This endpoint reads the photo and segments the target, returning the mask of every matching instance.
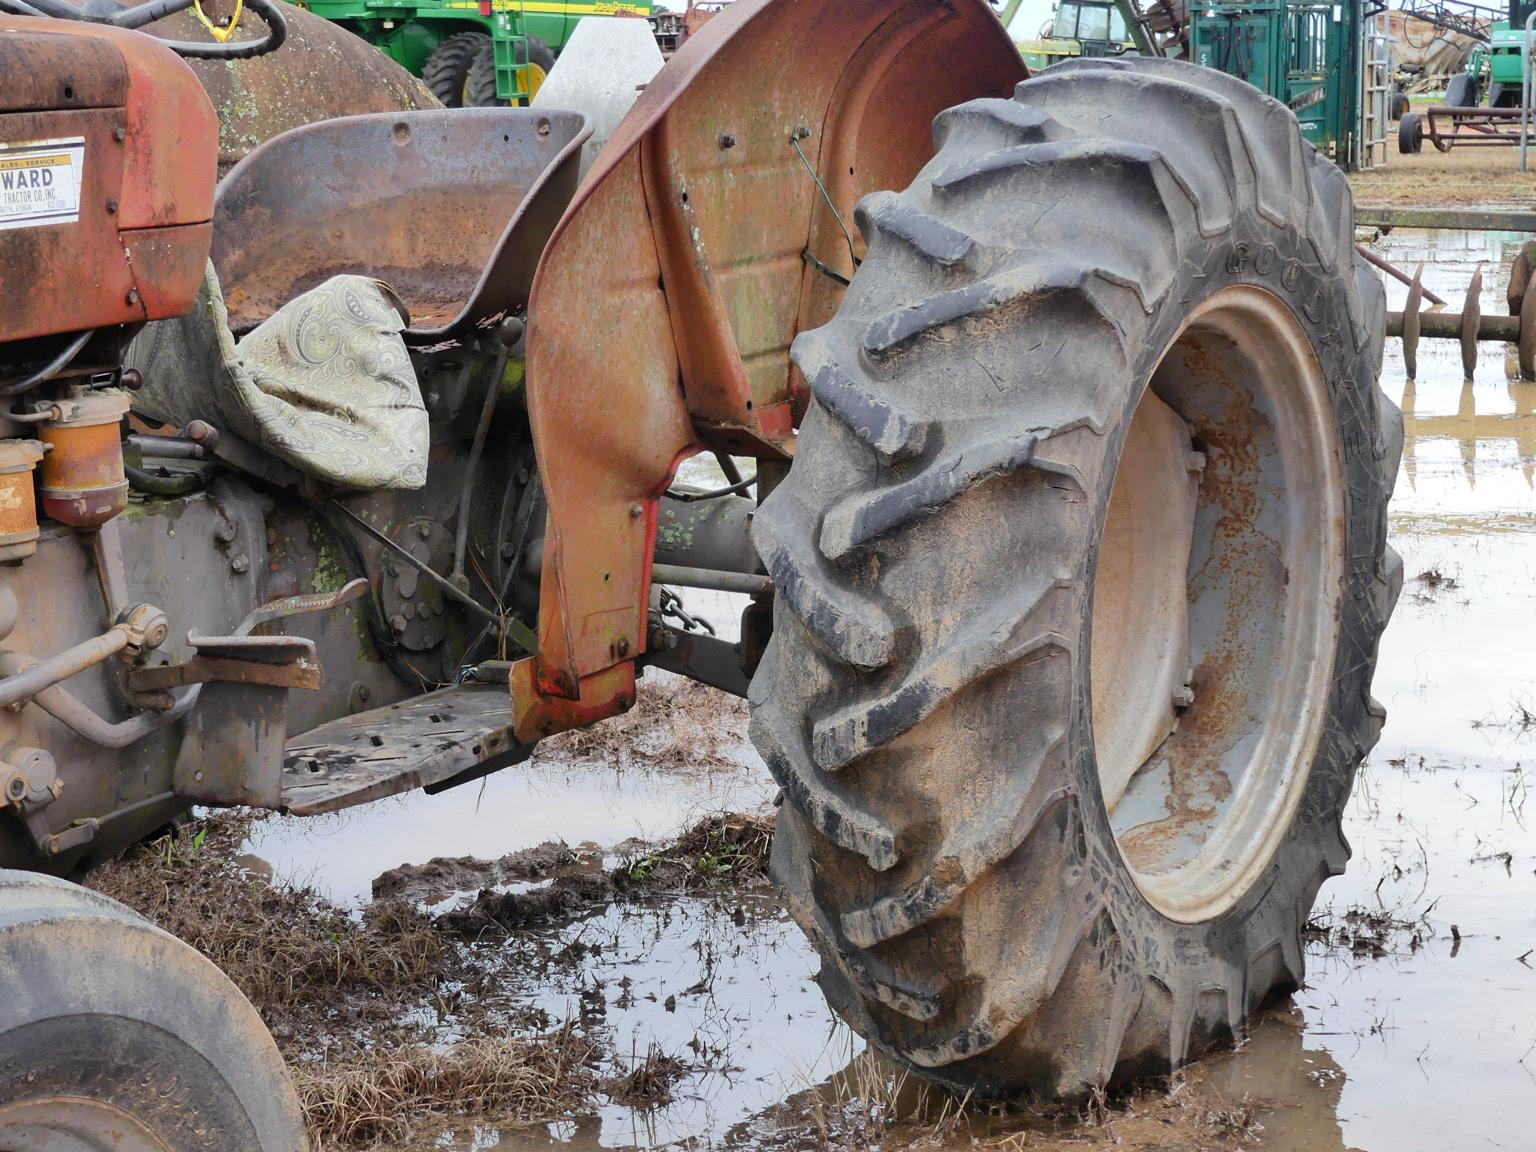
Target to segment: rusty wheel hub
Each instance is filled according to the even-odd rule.
[[[0,1109],[0,1149],[4,1152],[171,1152],[170,1146],[157,1137],[151,1129],[125,1110],[104,1101],[80,1096],[62,1094],[29,1100]]]

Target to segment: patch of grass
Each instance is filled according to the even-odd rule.
[[[680,835],[673,843],[652,849],[648,846],[633,848],[610,875],[616,887],[631,895],[642,889],[694,889],[722,882],[756,882],[766,878],[772,841],[773,817],[738,813],[717,813],[701,820]]]
[[[398,902],[373,903],[357,919],[305,887],[276,884],[241,865],[238,855],[254,817],[246,814],[220,814],[202,823],[195,832],[167,836],[137,847],[90,875],[88,885],[137,911],[214,960],[278,1031],[305,1032],[305,1017],[314,1007],[331,1007],[339,992],[361,991],[388,999],[429,990],[455,959],[450,945],[417,910]]]
[[[1456,589],[1459,585],[1457,579],[1453,576],[1443,572],[1437,567],[1432,567],[1422,572],[1415,577],[1415,582],[1431,592]]]
[[[1417,952],[1434,933],[1427,920],[1432,904],[1411,920],[1393,909],[1353,906],[1339,913],[1330,905],[1313,911],[1302,931],[1304,940],[1346,951],[1357,957],[1377,959],[1390,955]]]
[[[494,1113],[500,1123],[555,1119],[592,1105],[602,1045],[571,1028],[507,1036],[505,1018],[491,1019],[476,997],[492,974],[412,905],[399,899],[376,901],[356,914],[330,903],[310,888],[274,882],[241,862],[240,852],[255,816],[221,812],[193,831],[143,844],[91,875],[89,884],[147,917],[211,958],[256,1006],[289,1062],[315,1145],[323,1150],[393,1142],[434,1118]]]
[[[590,1103],[598,1084],[592,1066],[600,1057],[598,1044],[567,1026],[554,1034],[531,1039],[500,1036],[473,1037],[443,1050],[421,1046],[366,1051],[339,1063],[307,1062],[293,1066],[295,1082],[312,1137],[322,1146],[357,1147],[403,1140],[420,1122],[454,1115],[495,1114],[498,1123],[539,1121],[569,1114]]]

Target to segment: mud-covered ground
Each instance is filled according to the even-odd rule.
[[[529,763],[438,797],[411,796],[319,821],[219,818],[191,835],[143,849],[94,879],[210,953],[257,1002],[294,1067],[317,1140],[328,1146],[458,1149],[727,1148],[1265,1149],[1275,1152],[1401,1152],[1527,1148],[1536,1107],[1536,805],[1528,805],[1536,737],[1536,384],[1516,382],[1504,347],[1484,344],[1475,381],[1463,382],[1455,345],[1425,340],[1417,382],[1406,381],[1396,341],[1389,342],[1382,384],[1405,411],[1406,447],[1390,525],[1409,579],[1382,649],[1375,691],[1390,712],[1383,740],[1360,774],[1345,826],[1355,854],[1347,875],[1326,885],[1308,930],[1308,985],[1264,1014],[1245,1043],[1137,1096],[1060,1114],[990,1110],[942,1096],[877,1060],[827,1010],[814,983],[816,962],[763,876],[775,789],[748,744],[741,703],[671,677],[650,676],[630,717],[549,742]],[[1485,312],[1500,311],[1508,264],[1524,236],[1398,232],[1376,246],[1453,300],[1482,265]],[[707,598],[701,609],[728,631],[735,605]]]
[[[1393,123],[1387,164],[1350,175],[1357,205],[1415,207],[1494,208],[1529,210],[1536,185],[1536,146],[1528,154],[1529,173],[1519,171],[1519,147],[1454,147],[1448,152],[1437,151],[1427,138],[1420,154],[1400,154],[1396,142],[1396,127]]]

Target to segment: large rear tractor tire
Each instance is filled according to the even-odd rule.
[[[477,56],[470,70],[465,89],[466,106],[489,107],[510,103],[497,95],[494,57],[492,47],[488,43]],[[526,68],[528,93],[527,100],[531,103],[555,62],[554,52],[543,42],[536,37],[526,37],[526,51],[518,49],[518,63]]]
[[[0,1148],[15,1152],[67,1149],[98,1152],[295,1152],[308,1146],[298,1102],[272,1039],[251,1005],[208,959],[112,900],[64,881],[22,872],[0,871],[0,973],[5,973],[0,1001]]]
[[[488,34],[477,32],[464,32],[447,37],[434,48],[423,67],[422,80],[445,107],[458,108],[466,106],[465,95],[467,82],[473,63],[482,51],[490,51],[491,39]]]
[[[1384,291],[1353,251],[1352,201],[1344,175],[1303,140],[1288,109],[1236,79],[1178,61],[1133,59],[1067,61],[1020,85],[1013,100],[975,100],[936,118],[936,155],[905,192],[872,194],[857,209],[868,252],[833,320],[795,340],[793,357],[813,393],[790,472],[755,516],[755,542],[777,589],[772,639],[751,687],[752,735],[783,790],[772,870],[824,961],[820,980],[832,1005],[879,1050],[941,1084],[990,1096],[1082,1097],[1107,1084],[1163,1073],[1241,1035],[1252,1010],[1303,981],[1302,928],[1319,888],[1350,856],[1339,822],[1358,765],[1377,739],[1384,713],[1368,694],[1378,640],[1401,586],[1401,565],[1386,543],[1386,512],[1401,445],[1401,416],[1376,387],[1384,332]]]

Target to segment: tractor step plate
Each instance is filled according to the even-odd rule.
[[[333,811],[440,782],[521,749],[513,733],[509,693],[505,684],[464,684],[320,725],[287,743],[282,788],[282,808],[296,815],[311,815]]]

